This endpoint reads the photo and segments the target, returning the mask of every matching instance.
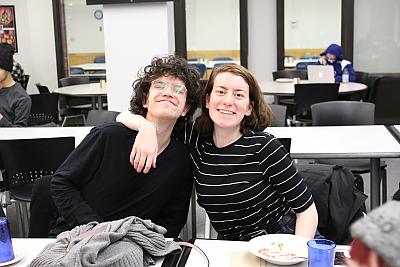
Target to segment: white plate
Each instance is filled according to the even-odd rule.
[[[279,265],[292,265],[307,260],[308,255],[307,248],[307,243],[308,239],[303,237],[289,234],[271,234],[254,238],[249,241],[249,251],[253,254],[271,263]]]
[[[275,80],[276,82],[283,83],[289,83],[293,82],[293,79],[289,78],[279,78]]]
[[[23,257],[22,253],[18,252],[17,253],[14,249],[14,255],[15,255],[14,259],[6,262],[0,263],[0,267],[2,266],[6,266],[17,262],[21,260]]]

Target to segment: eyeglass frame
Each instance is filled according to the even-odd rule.
[[[153,80],[151,83],[157,91],[164,92],[167,88],[171,86],[171,87],[173,94],[178,95],[184,95],[187,91],[187,89],[185,85],[183,84],[167,83],[166,81],[160,80]],[[156,88],[154,85],[155,82],[164,84],[162,89],[160,88]],[[180,91],[175,88],[179,88],[179,89],[183,88],[183,90],[180,94]]]

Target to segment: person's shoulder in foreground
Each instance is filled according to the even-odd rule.
[[[400,201],[391,201],[373,210],[364,217],[354,223],[351,227],[351,233],[354,239],[350,252],[351,260],[349,260],[349,267],[356,267],[362,266],[373,267],[400,267]]]

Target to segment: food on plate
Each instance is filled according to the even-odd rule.
[[[291,259],[297,257],[296,253],[290,250],[285,248],[284,244],[281,242],[277,242],[273,241],[265,248],[261,248],[263,249],[258,250],[258,253],[264,256],[276,259],[286,260]]]

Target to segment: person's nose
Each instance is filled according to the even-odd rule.
[[[167,84],[167,87],[163,90],[162,95],[166,95],[171,96],[173,95],[173,91],[172,87],[173,85],[171,84]]]
[[[224,97],[223,100],[223,104],[228,105],[232,105],[234,100],[234,97],[232,92],[227,92]]]

